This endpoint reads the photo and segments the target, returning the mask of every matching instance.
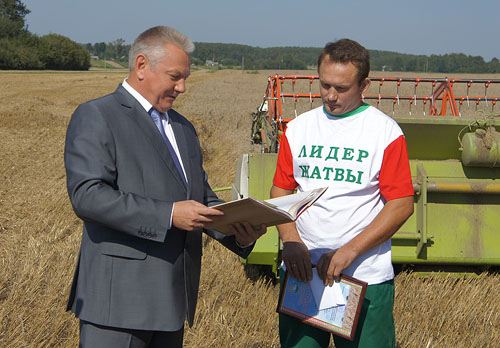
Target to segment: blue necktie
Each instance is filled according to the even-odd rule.
[[[153,120],[160,132],[165,142],[173,160],[186,187],[187,187],[187,182],[183,171],[178,157],[171,143],[166,135],[165,131],[162,124],[162,117],[164,117],[157,109],[151,108],[149,112]]]

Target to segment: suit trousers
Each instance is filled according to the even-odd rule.
[[[184,328],[174,332],[158,331],[150,331],[116,328],[103,326],[80,320],[80,339],[79,348],[182,348]]]

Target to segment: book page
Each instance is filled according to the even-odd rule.
[[[288,212],[291,216],[296,217],[298,212],[301,208],[309,203],[313,203],[316,199],[313,198],[318,197],[328,188],[324,188],[319,188],[314,190],[302,192],[297,193],[292,195],[288,195],[271,199],[265,200],[266,203],[271,204],[276,207],[280,209]]]

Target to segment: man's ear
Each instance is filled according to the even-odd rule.
[[[142,54],[138,54],[135,60],[135,62],[134,69],[139,80],[143,80],[145,75],[146,70],[149,69],[149,62],[146,56]]]
[[[370,87],[371,81],[369,78],[365,78],[361,83],[361,84],[362,93],[365,93],[368,89]]]

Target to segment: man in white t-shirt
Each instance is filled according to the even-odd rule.
[[[390,238],[413,212],[413,189],[404,135],[395,121],[375,108],[363,103],[361,97],[371,84],[368,76],[370,68],[368,51],[355,41],[344,39],[326,45],[318,60],[318,70],[323,106],[305,113],[290,122],[281,140],[276,171],[271,192],[271,198],[292,194],[294,190],[305,191],[328,185],[328,189],[316,203],[301,215],[297,222],[278,226],[283,245],[283,266],[291,275],[304,282],[312,279],[312,267],[316,266],[319,275],[326,285],[332,285],[342,272],[369,283],[354,343],[334,335],[335,347],[395,347],[394,321],[392,313],[394,301],[394,272],[392,267]],[[329,347],[330,333],[305,324],[286,315],[280,315],[280,339],[282,347]]]

